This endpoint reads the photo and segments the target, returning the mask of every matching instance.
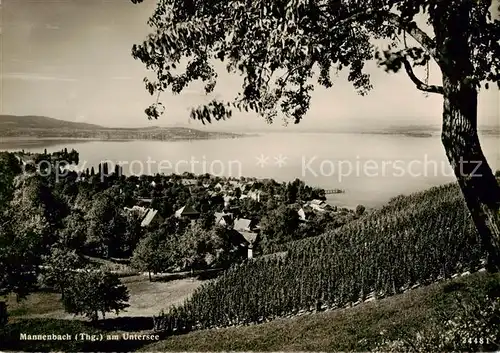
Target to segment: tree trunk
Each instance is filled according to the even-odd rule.
[[[444,108],[443,112],[442,141],[448,159],[453,169],[469,210],[482,242],[484,249],[487,253],[487,271],[497,271],[500,265],[500,222],[499,218],[500,196],[500,188],[488,164],[481,148],[477,131],[477,88],[479,82],[475,82],[476,77],[473,61],[470,40],[474,30],[474,20],[471,16],[472,11],[477,8],[477,2],[473,0],[455,0],[438,3],[433,18],[433,25],[435,34],[436,48],[440,56],[439,64],[443,73]],[[486,12],[481,15],[486,17]]]
[[[487,271],[497,271],[500,264],[500,222],[499,218],[500,196],[500,188],[486,159],[481,148],[477,131],[477,91],[472,85],[465,82],[457,82],[444,74],[443,80],[444,96],[444,105],[442,135],[442,141],[448,159],[453,169],[471,215],[478,232],[481,238],[482,244],[488,255],[487,264]]]

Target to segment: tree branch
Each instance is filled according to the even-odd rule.
[[[415,83],[417,89],[421,90],[422,91],[431,93],[444,94],[443,86],[428,85],[423,82],[417,78],[409,61],[405,58],[403,58],[403,63],[406,71],[411,80]]]
[[[330,30],[348,23],[365,19],[375,16],[379,16],[384,19],[390,24],[396,27],[400,28],[413,37],[416,42],[437,62],[440,67],[443,67],[445,61],[443,59],[440,53],[436,49],[435,41],[430,37],[413,22],[404,22],[400,16],[387,10],[372,9],[360,12],[356,12],[349,16],[335,22],[330,28]],[[397,4],[397,1],[393,2]]]
[[[440,67],[443,62],[441,55],[436,49],[436,45],[434,40],[430,37],[413,22],[403,22],[401,17],[398,15],[390,12],[381,13],[381,15],[391,24],[402,29],[412,37],[422,48],[428,52],[431,56],[438,64]]]

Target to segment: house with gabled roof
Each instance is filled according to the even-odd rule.
[[[325,201],[317,199],[314,199],[310,201],[310,204],[313,205],[313,204],[316,205],[325,205],[326,203]]]
[[[242,189],[244,185],[239,181],[237,180],[230,180],[229,182],[230,186],[234,189],[238,188]]]
[[[239,242],[239,245],[247,249],[247,258],[253,258],[253,249],[258,239],[258,233],[257,229],[253,220],[241,218],[236,218],[233,223],[232,231],[234,239]]]
[[[141,227],[147,227],[162,223],[165,219],[159,214],[158,210],[135,205],[136,206],[130,207],[132,208],[124,207],[124,211],[128,214],[134,213],[138,216],[141,221]]]
[[[229,230],[232,241],[235,245],[239,246],[242,250],[246,249],[248,259],[253,259],[253,250],[257,242],[258,234],[254,232],[244,231],[238,231],[234,229]]]
[[[310,201],[308,205],[312,208],[317,211],[323,212],[324,211],[327,204],[326,202],[322,200],[315,199],[311,201]]]
[[[215,212],[215,226],[229,227],[233,225],[233,215],[234,214],[230,213]]]
[[[236,220],[235,218],[233,225],[233,229],[240,231],[252,231],[253,228],[254,230],[254,223],[252,220],[243,218],[237,218]]]
[[[193,208],[193,207],[189,205],[186,205],[176,211],[175,213],[175,217],[180,218],[184,218],[195,219],[199,217],[200,213]]]
[[[306,214],[303,208],[301,208],[296,212],[298,212],[299,220],[303,222],[306,222],[307,220]]]
[[[162,223],[164,221],[163,217],[159,214],[158,210],[152,209],[148,209],[148,210],[144,218],[141,223],[141,227],[148,227]]]

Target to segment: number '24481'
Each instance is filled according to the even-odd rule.
[[[480,345],[484,344],[488,344],[490,343],[490,339],[488,338],[474,338],[470,337],[468,338],[462,338],[464,344],[476,344]]]

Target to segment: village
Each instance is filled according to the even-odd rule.
[[[280,183],[272,179],[222,177],[205,174],[197,176],[191,173],[176,174],[136,175],[125,176],[121,167],[117,165],[112,168],[106,163],[80,171],[62,170],[71,164],[76,165],[79,159],[77,151],[64,149],[58,152],[31,153],[22,151],[14,154],[26,174],[41,173],[51,165],[55,174],[54,186],[75,189],[74,196],[69,203],[69,213],[78,213],[82,222],[89,221],[89,216],[94,214],[92,209],[97,207],[95,218],[96,227],[85,230],[87,240],[82,242],[80,250],[90,256],[131,258],[140,241],[149,234],[160,233],[163,240],[201,224],[204,231],[215,230],[234,247],[238,248],[241,259],[270,253],[278,244],[320,234],[326,230],[337,228],[364,213],[364,207],[360,205],[356,210],[331,206],[326,200],[326,194],[344,192],[340,189],[328,190],[309,186],[299,179],[292,182]],[[120,234],[133,238],[128,245],[127,251],[120,251],[121,242],[128,242]],[[99,196],[108,194],[108,201],[99,209]],[[169,222],[177,224],[174,231],[165,224]],[[107,249],[103,251],[94,251],[106,243]],[[102,234],[101,228],[106,228],[108,234]],[[141,226],[135,228],[134,222]],[[186,269],[181,266],[177,270]],[[239,261],[237,257],[232,261]]]
[[[253,179],[241,181],[229,179],[217,182],[215,185],[208,180],[201,180],[190,178],[182,178],[180,183],[189,189],[190,193],[195,193],[201,189],[206,191],[213,200],[219,198],[223,199],[223,208],[221,212],[213,211],[214,226],[224,228],[231,233],[231,238],[240,246],[245,248],[249,259],[253,258],[253,249],[257,244],[261,231],[259,223],[255,218],[250,219],[243,216],[237,202],[248,199],[260,204],[264,204],[272,197],[279,201],[283,198],[279,195],[271,195],[267,192],[253,188],[257,180]],[[124,207],[124,212],[136,214],[141,220],[141,227],[147,228],[161,225],[165,219],[158,210],[152,207],[153,198],[139,198],[136,205],[129,207]],[[335,213],[338,209],[330,205],[323,199],[314,199],[303,202],[297,210],[297,217],[300,222],[309,222],[311,219],[310,212],[320,213],[327,212]],[[174,211],[176,218],[189,220],[194,223],[202,214],[191,205],[187,204]],[[153,189],[157,185],[155,181],[151,181],[150,185]],[[260,183],[272,182],[268,180],[259,180]],[[135,187],[140,188],[139,183]]]

